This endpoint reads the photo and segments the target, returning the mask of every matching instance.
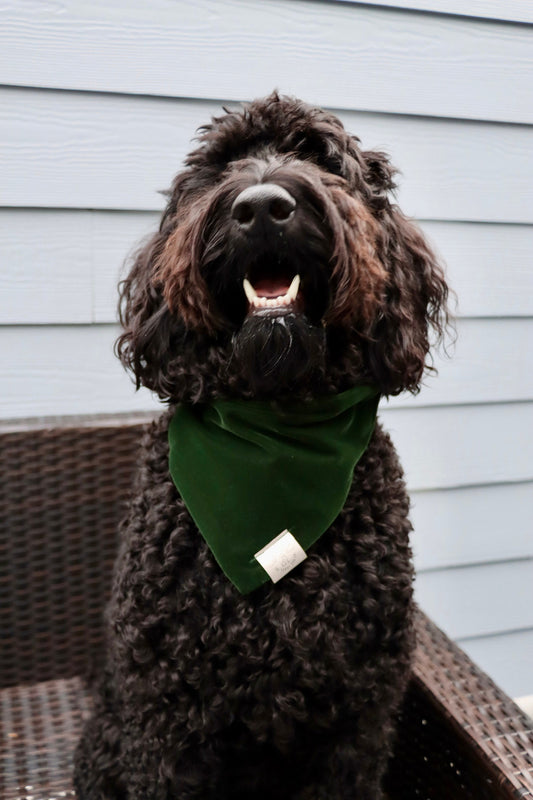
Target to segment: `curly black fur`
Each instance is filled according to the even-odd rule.
[[[276,93],[237,112],[227,112],[202,130],[201,143],[174,182],[160,229],[140,250],[121,289],[122,333],[117,352],[138,380],[170,403],[170,409],[145,434],[136,494],[122,529],[122,540],[107,617],[108,639],[106,669],[95,695],[95,708],[76,753],[75,783],[80,800],[240,800],[248,797],[311,800],[380,800],[381,782],[393,741],[393,720],[406,686],[412,649],[412,572],[409,547],[408,500],[394,447],[379,425],[354,474],[353,486],[342,513],[301,564],[283,579],[242,597],[220,570],[171,481],[168,470],[167,427],[175,402],[197,403],[225,397],[295,398],[341,391],[361,381],[374,381],[385,395],[417,390],[426,364],[430,327],[440,336],[446,325],[446,287],[442,272],[417,228],[389,201],[394,172],[384,154],[363,151],[333,115]],[[271,231],[251,237],[231,217],[232,204],[245,188],[263,183],[281,185],[296,201],[296,212],[274,242]],[[242,286],[243,277],[285,279],[298,272],[302,275],[301,304],[282,313],[249,314]]]

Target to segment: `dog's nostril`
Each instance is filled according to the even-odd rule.
[[[278,224],[283,224],[289,219],[296,206],[296,200],[283,188],[275,184],[264,183],[249,187],[239,194],[232,205],[231,216],[242,226],[248,229],[252,228],[256,222],[261,220]]]
[[[253,205],[247,201],[235,204],[232,210],[232,215],[239,223],[244,224],[250,223],[253,220],[255,213]]]
[[[269,214],[275,221],[283,221],[288,219],[293,211],[295,206],[294,201],[290,202],[286,199],[281,197],[275,199],[270,203],[269,210]]]

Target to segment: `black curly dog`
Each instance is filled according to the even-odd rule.
[[[383,797],[381,784],[393,743],[394,719],[406,688],[414,640],[408,506],[401,468],[388,435],[377,425],[367,450],[356,467],[351,490],[342,513],[301,564],[280,581],[241,595],[220,569],[169,477],[167,429],[174,404],[225,398],[300,399],[341,392],[360,383],[374,383],[385,396],[419,390],[431,339],[441,339],[448,323],[444,274],[416,226],[391,202],[395,171],[383,153],[364,151],[333,114],[276,94],[216,118],[201,130],[200,143],[174,181],[159,230],[138,253],[121,290],[121,319],[124,329],[117,346],[121,360],[142,384],[170,403],[170,408],[145,434],[137,490],[125,522],[107,618],[107,654],[104,674],[95,693],[95,707],[76,752],[75,784],[80,800],[236,800],[253,799],[376,800]],[[297,273],[301,280],[297,298],[284,296]],[[248,298],[242,285],[245,277],[256,292]]]

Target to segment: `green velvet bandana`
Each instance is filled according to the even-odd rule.
[[[373,386],[359,386],[339,394],[306,401],[279,404],[252,400],[217,401],[207,405],[178,405],[169,427],[170,474],[192,517],[223,571],[241,593],[246,594],[270,579],[276,581],[306,557],[305,551],[328,529],[343,507],[351,485],[354,467],[366,449],[375,425],[379,394]]]

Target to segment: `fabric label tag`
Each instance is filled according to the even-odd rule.
[[[267,573],[271,579],[273,583],[276,583],[301,562],[306,559],[307,555],[305,551],[294,537],[288,530],[284,530],[270,542],[254,555],[255,558]]]

